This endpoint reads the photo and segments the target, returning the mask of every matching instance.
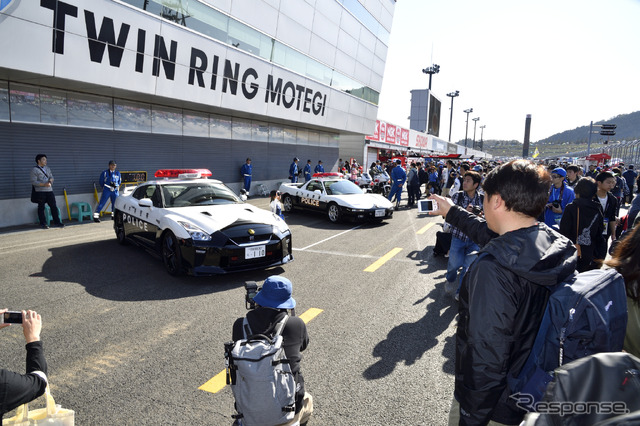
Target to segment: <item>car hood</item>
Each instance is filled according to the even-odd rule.
[[[344,206],[361,209],[382,208],[392,208],[393,204],[389,200],[378,194],[366,194],[337,195],[327,196],[330,199],[340,200],[340,204]]]
[[[211,233],[225,228],[237,222],[244,223],[249,223],[275,225],[277,221],[283,222],[271,212],[246,203],[240,204],[219,205],[211,206],[201,206],[170,208],[166,209],[171,213],[171,219],[176,221],[181,220],[186,220],[196,225],[205,231]]]

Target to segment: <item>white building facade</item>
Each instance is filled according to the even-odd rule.
[[[29,202],[29,173],[37,153],[46,153],[55,179],[54,189],[64,218],[62,188],[69,194],[69,202],[93,200],[93,185],[110,160],[116,160],[120,170],[154,173],[157,168],[210,168],[214,177],[239,188],[241,165],[251,156],[254,168],[253,183],[272,187],[287,178],[292,157],[299,157],[301,167],[309,158],[314,166],[321,159],[328,170],[351,152],[363,152],[364,137],[373,133],[395,2],[391,0],[0,0],[0,153],[0,170],[7,185],[0,186],[0,227],[35,222],[35,206]]]

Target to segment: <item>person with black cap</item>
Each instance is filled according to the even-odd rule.
[[[315,166],[314,173],[324,173],[325,171],[322,162],[322,160],[319,160],[317,165]]]
[[[304,179],[305,177],[305,182],[307,182],[311,180],[311,174],[312,176],[311,167],[311,161],[312,160],[308,159],[306,164],[303,169]]]
[[[101,173],[99,181],[100,186],[102,189],[102,194],[99,202],[94,212],[94,222],[100,222],[100,213],[109,199],[111,200],[112,209],[115,204],[115,201],[119,194],[119,187],[121,183],[121,177],[120,172],[116,170],[116,162],[112,159],[108,164],[108,168]]]
[[[282,319],[282,315],[289,315],[288,310],[295,308],[296,302],[292,295],[292,284],[290,280],[282,276],[273,275],[265,280],[261,289],[253,298],[257,308],[247,312],[246,317],[251,334],[264,334],[278,322]],[[305,424],[313,412],[313,397],[305,391],[304,381],[300,366],[302,357],[301,352],[307,348],[309,341],[306,325],[299,317],[289,316],[282,332],[283,342],[283,347],[296,383],[296,391],[295,416],[293,420],[286,424]],[[244,338],[243,327],[244,318],[240,317],[233,323],[232,339],[236,341]]]
[[[291,165],[290,164],[289,174],[289,178],[291,181],[291,183],[297,183],[298,181],[298,176],[299,172],[298,163],[299,159],[295,156]]]

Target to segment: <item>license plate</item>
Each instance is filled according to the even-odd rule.
[[[265,257],[266,253],[266,248],[265,244],[260,246],[250,247],[245,248],[245,259],[251,259],[256,258]]]
[[[384,217],[385,215],[385,210],[383,209],[376,209],[375,212],[375,217]]]

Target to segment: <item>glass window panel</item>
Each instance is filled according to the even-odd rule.
[[[151,132],[151,108],[149,104],[138,103],[120,100],[114,100],[114,128],[117,130],[146,132]]]
[[[12,83],[10,91],[11,117],[11,121],[32,122],[40,122],[40,112],[39,91],[36,87],[13,84]]]
[[[309,144],[309,140],[308,131],[304,129],[297,129],[297,131],[296,144],[301,145],[307,145]]]
[[[247,140],[247,141],[251,140],[251,136],[252,130],[251,125],[251,121],[235,118],[233,118],[232,123],[232,139],[239,140]]]
[[[232,133],[232,122],[230,117],[223,116],[211,115],[210,118],[210,137],[215,138],[227,139],[231,139]]]
[[[294,128],[284,128],[283,131],[284,139],[284,143],[289,144],[296,144],[296,129]]]
[[[314,145],[318,145],[319,143],[319,133],[315,131],[310,131],[312,130],[308,131],[308,140],[309,144]]]
[[[176,22],[189,28],[223,42],[227,42],[228,27],[230,19],[228,16],[208,6],[198,2],[190,2],[185,11],[180,12],[178,6],[174,6],[173,14],[181,17]]]
[[[238,48],[266,59],[270,59],[271,53],[272,41],[271,37],[266,36],[258,31],[230,18],[229,23],[228,37],[226,42]]]
[[[185,111],[183,114],[183,135],[188,136],[205,137],[209,137],[209,118],[208,114],[200,113],[189,111],[190,112]]]
[[[152,106],[152,133],[182,135],[182,110],[165,107],[160,107]]]
[[[274,45],[273,62],[301,74],[306,75],[306,65],[309,58],[297,51],[276,41]]]
[[[269,138],[269,126],[267,122],[262,122],[252,121],[252,140],[257,141],[268,142]]]
[[[308,60],[307,65],[306,76],[307,76],[325,84],[330,85],[333,72],[331,68],[314,60]]]
[[[0,121],[9,121],[10,119],[9,99],[8,82],[6,81],[0,81]]]
[[[284,141],[284,134],[282,126],[272,125],[270,127],[269,138],[269,142],[278,143],[283,143]]]
[[[113,129],[113,118],[112,99],[110,98],[73,93],[68,93],[67,97],[68,115],[68,124],[74,126]]]
[[[67,117],[67,105],[66,92],[44,89],[40,89],[41,115],[41,122],[50,124],[67,125],[68,120]]]

